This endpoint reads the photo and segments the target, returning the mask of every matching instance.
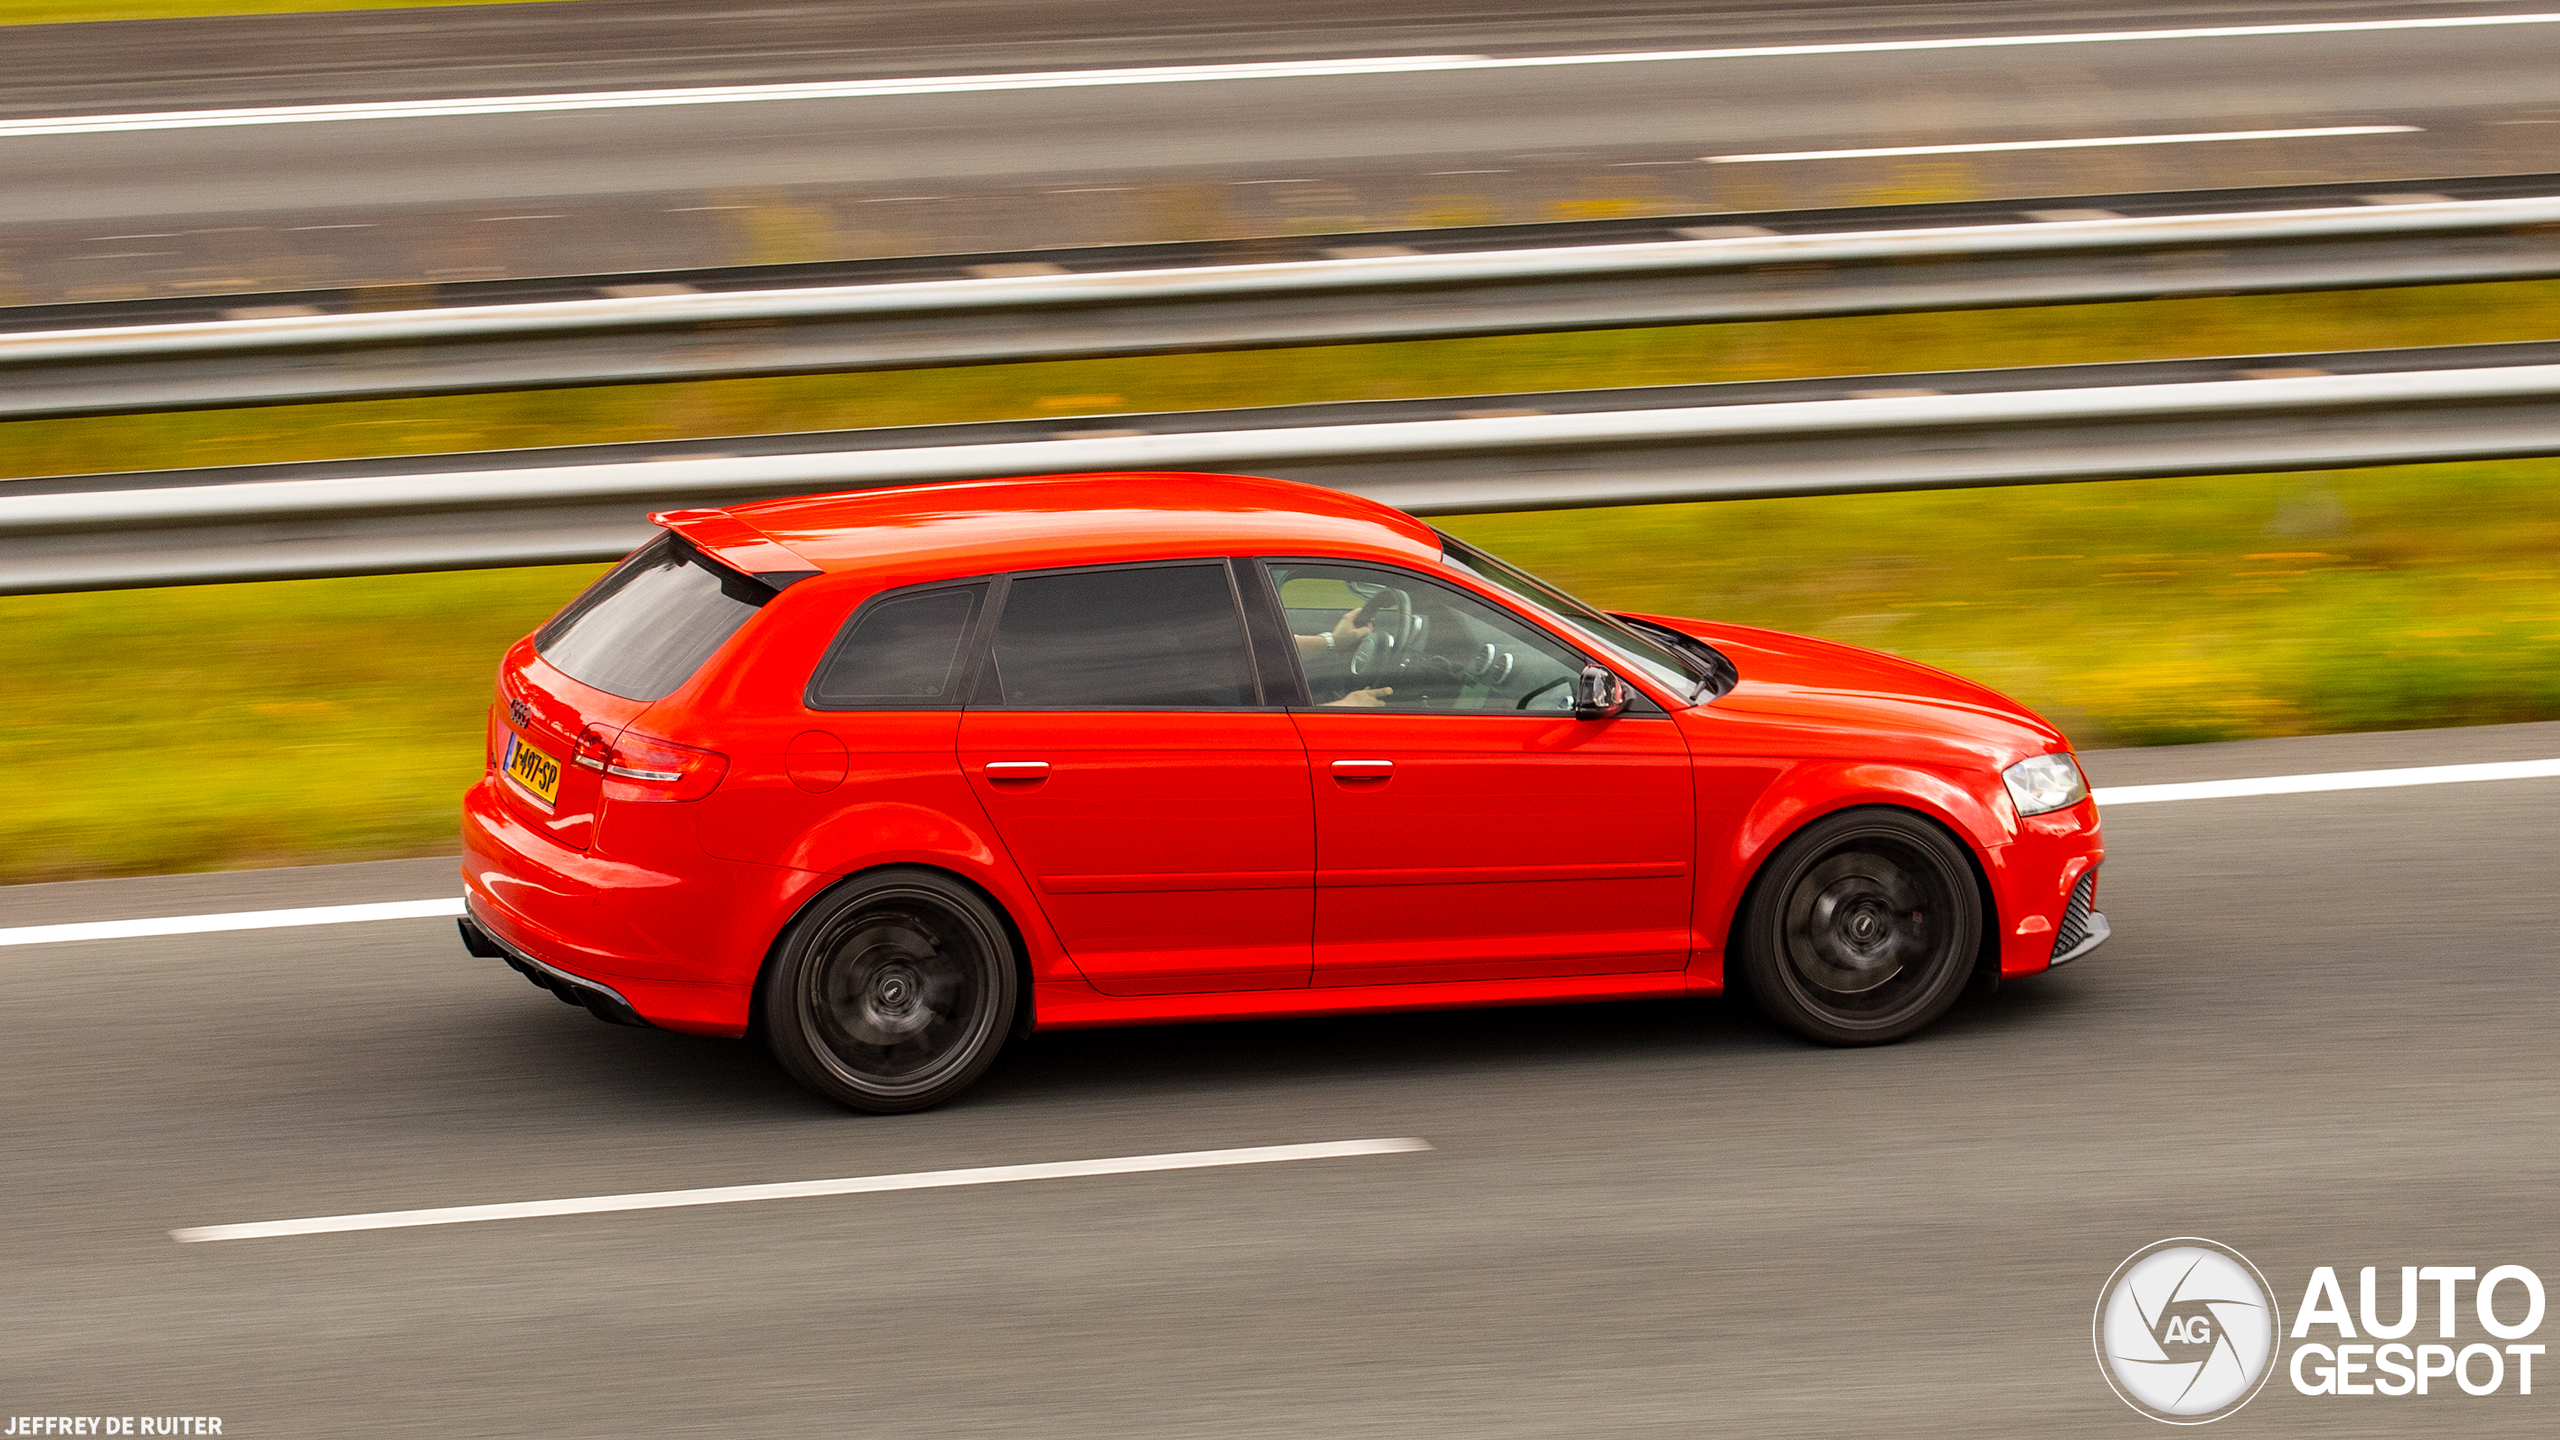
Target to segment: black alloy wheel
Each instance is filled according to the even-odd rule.
[[[976,894],[940,873],[915,868],[877,871],[824,896],[795,922],[763,982],[762,1009],[770,1048],[783,1067],[809,1089],[858,1110],[892,1114],[931,1107],[976,1081],[1007,1039],[1020,998],[1013,953],[1001,922]]]
[[[1895,809],[1866,808],[1824,817],[1793,837],[1768,861],[1746,907],[1734,957],[1753,998],[1770,1017],[1816,1041],[1838,1045],[1882,1044],[1905,1038],[1943,1015],[1964,989],[1982,945],[1983,905],[1969,858],[1958,841],[1921,816]]]

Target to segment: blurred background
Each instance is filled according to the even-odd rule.
[[[2384,13],[2361,4],[1723,3],[1286,3],[1229,10],[1165,0],[726,4],[615,0],[414,8],[220,0],[0,0],[0,120],[1142,65],[1883,44],[1876,52],[1231,84],[910,96],[895,100],[670,107],[379,124],[301,124],[0,136],[0,303],[42,317],[88,302],[167,302],[191,316],[258,314],[262,294],[330,290],[385,310],[492,281],[1218,240],[1246,259],[1257,237],[2328,183],[2404,199],[2424,178],[2542,170],[2560,123],[2546,26],[2009,49],[1893,49],[1910,38],[2354,20]],[[2093,748],[2560,716],[2560,520],[2544,459],[2360,471],[1477,516],[1454,527],[1605,604],[1765,624],[1872,645],[1974,675],[2025,699]],[[0,480],[608,442],[1353,400],[2513,341],[2553,335],[2560,281],[2529,280],[2366,291],[2228,296],[18,421],[0,428]],[[572,567],[0,598],[0,651],[14,701],[0,756],[29,798],[0,816],[0,880],[18,881],[442,852],[479,749],[479,713],[493,659],[593,573]],[[1866,155],[2064,137],[2272,134],[2184,143]],[[2391,17],[2497,14],[2499,6],[2411,2]],[[149,774],[94,762],[102,747],[159,757]],[[147,791],[156,823],[123,822]]]

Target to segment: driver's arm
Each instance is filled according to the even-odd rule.
[[[1356,623],[1360,612],[1356,609],[1344,613],[1329,631],[1316,635],[1294,635],[1293,638],[1302,657],[1335,650],[1347,651],[1372,632],[1373,625]]]

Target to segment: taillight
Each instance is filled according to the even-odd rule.
[[[725,774],[727,758],[720,754],[626,732],[613,742],[604,769],[603,795],[609,800],[682,801],[700,799],[713,791]]]
[[[589,725],[578,737],[572,756],[574,763],[581,767],[600,772],[607,769],[611,759],[611,742],[597,726]]]

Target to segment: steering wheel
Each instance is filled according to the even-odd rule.
[[[1408,591],[1386,587],[1354,586],[1367,594],[1363,608],[1369,612],[1371,630],[1356,646],[1347,667],[1355,678],[1398,673],[1410,665],[1428,637],[1428,620],[1416,608]]]
[[[1525,711],[1531,708],[1533,702],[1536,698],[1560,687],[1570,684],[1576,677],[1574,673],[1569,673],[1532,689],[1523,695],[1517,703],[1515,709]]]

